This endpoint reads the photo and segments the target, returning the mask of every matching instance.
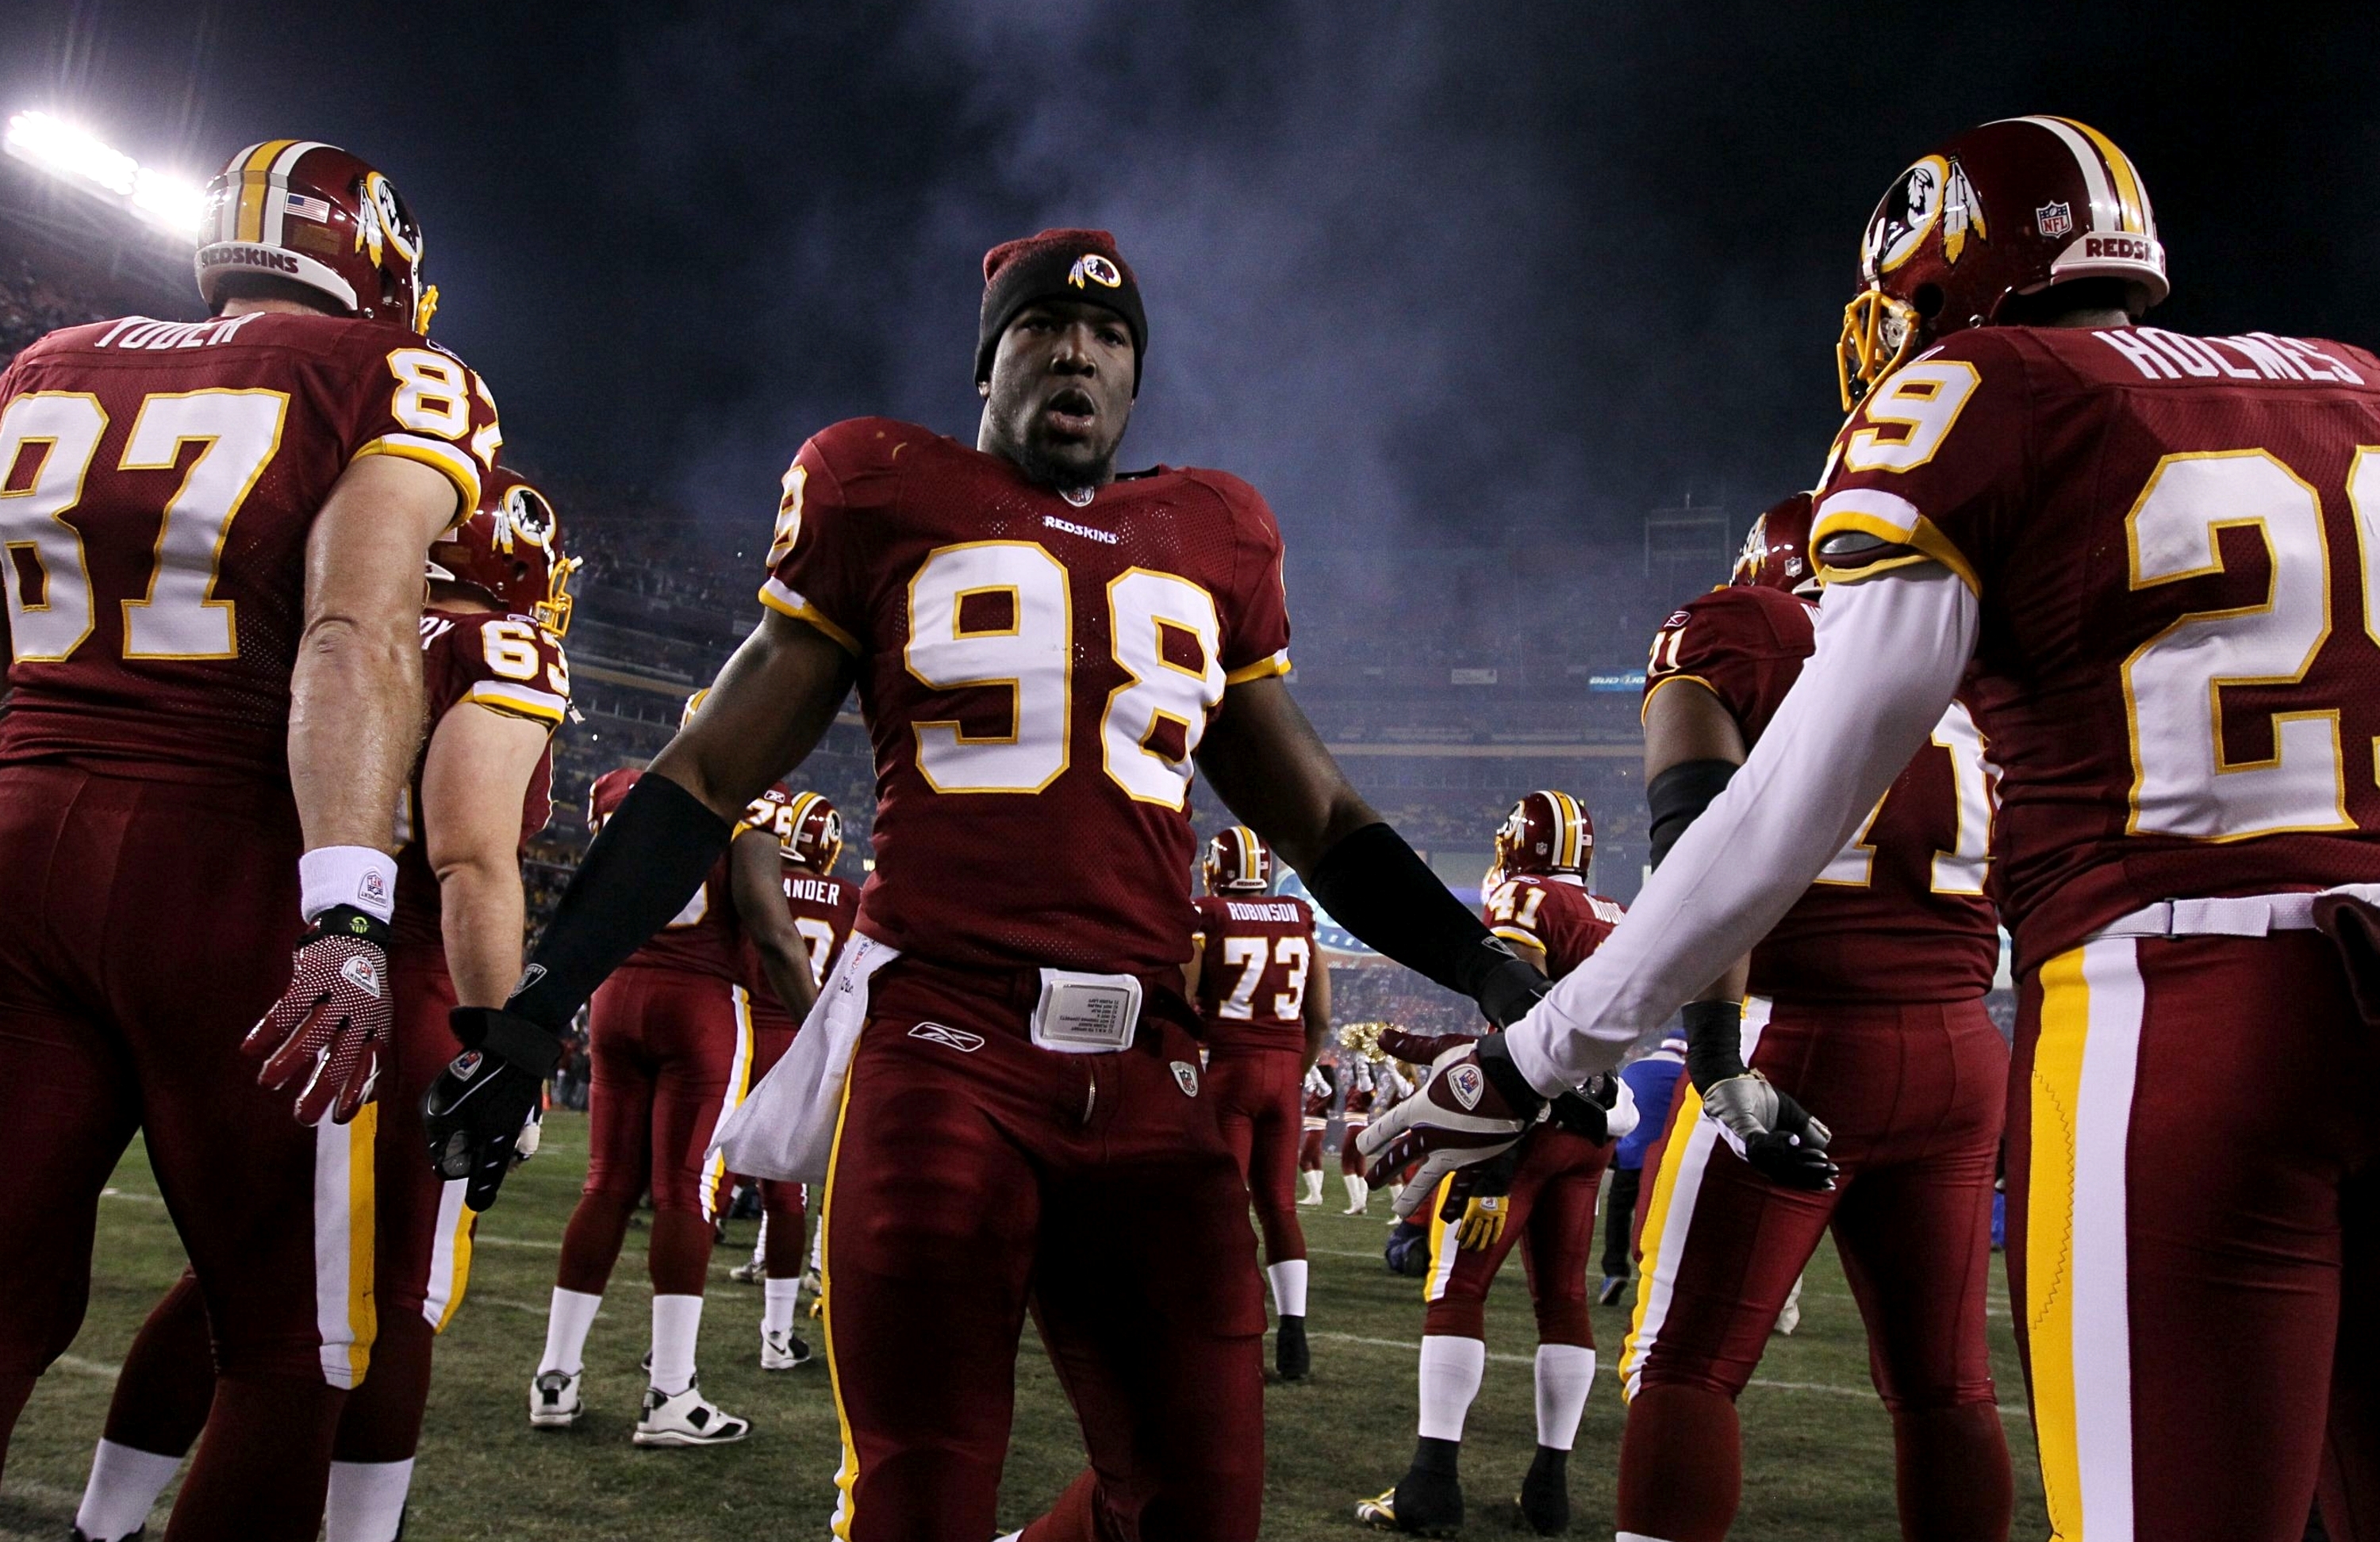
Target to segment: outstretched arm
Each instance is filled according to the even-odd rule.
[[[1535,1088],[1550,1095],[1613,1066],[1635,1039],[1739,960],[1791,908],[1934,730],[1958,686],[1978,633],[1976,596],[1946,569],[1925,563],[1829,589],[1818,623],[1816,651],[1742,769],[1678,840],[1611,937],[1509,1034],[1514,1062]]]
[[[1502,1024],[1518,1016],[1546,989],[1542,976],[1520,961],[1460,902],[1354,790],[1278,676],[1232,685],[1198,749],[1199,768],[1232,812],[1267,840],[1305,881],[1309,891],[1337,922],[1386,956],[1478,1002],[1488,1018]]]

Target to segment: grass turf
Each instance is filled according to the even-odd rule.
[[[631,1445],[648,1332],[641,1227],[634,1232],[587,1350],[587,1418],[570,1432],[532,1431],[525,1423],[526,1386],[539,1354],[558,1246],[584,1169],[586,1120],[560,1111],[548,1121],[542,1155],[515,1176],[481,1226],[467,1301],[442,1341],[407,1534],[409,1542],[485,1538],[701,1542],[823,1536],[839,1440],[822,1356],[795,1373],[762,1374],[756,1364],[759,1291],[726,1278],[749,1249],[754,1223],[736,1223],[712,1265],[701,1363],[706,1391],[756,1427],[747,1442],[710,1451],[640,1451]],[[1325,1208],[1301,1210],[1312,1252],[1312,1380],[1269,1389],[1266,1538],[1355,1538],[1352,1503],[1393,1483],[1412,1449],[1419,1282],[1390,1276],[1379,1260],[1387,1198],[1375,1196],[1369,1218],[1346,1219],[1334,1173]],[[1896,1538],[1889,1422],[1868,1384],[1864,1334],[1830,1247],[1810,1268],[1798,1333],[1772,1340],[1755,1385],[1742,1397],[1745,1495],[1734,1535],[1779,1542]],[[134,1147],[103,1202],[90,1312],[79,1339],[40,1385],[18,1426],[0,1497],[0,1537],[54,1539],[66,1533],[105,1412],[115,1371],[145,1312],[182,1268],[183,1257],[140,1147]],[[1513,1535],[1512,1499],[1533,1451],[1532,1325],[1520,1268],[1509,1264],[1489,1305],[1488,1377],[1466,1429],[1464,1474],[1472,1536]],[[1080,1446],[1071,1412],[1028,1330],[1000,1515],[1011,1528],[1035,1515],[1080,1469]],[[1617,1306],[1594,1313],[1603,1363],[1570,1466],[1576,1537],[1609,1537],[1622,1405],[1611,1373],[1627,1316]],[[1996,1275],[1990,1318],[1994,1356],[2018,1476],[2017,1536],[2046,1533],[2003,1283]]]

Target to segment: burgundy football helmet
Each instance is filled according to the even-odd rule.
[[[1202,864],[1202,874],[1208,893],[1241,892],[1267,893],[1270,890],[1272,876],[1272,856],[1267,845],[1252,829],[1236,825],[1222,829],[1208,842]]]
[[[205,238],[194,256],[199,287],[209,305],[220,310],[219,290],[225,277],[262,273],[317,289],[356,317],[393,322],[425,335],[437,304],[437,290],[423,280],[423,236],[407,205],[382,173],[344,150],[315,141],[275,140],[249,146],[236,154],[206,188]]]
[[[1992,121],[1961,135],[1901,172],[1871,217],[1860,250],[1860,292],[1846,308],[1839,351],[1839,374],[1845,411],[1903,361],[1951,333],[1997,322],[2008,299],[2080,278],[2117,278],[2137,287],[2135,314],[2165,299],[2170,286],[2146,189],[2128,157],[2101,132],[2071,118],[2037,115]]]
[[[1800,492],[1772,506],[1755,519],[1737,559],[1730,579],[1730,587],[1768,587],[1804,596],[1814,596],[1820,586],[1808,550],[1812,520],[1812,494]]]
[[[556,636],[566,634],[574,603],[567,584],[581,562],[559,554],[557,519],[549,499],[517,474],[499,467],[483,479],[481,501],[471,516],[430,548],[426,568],[428,578],[468,587],[511,613],[529,616]]]
[[[781,842],[781,858],[821,875],[832,872],[844,845],[843,827],[839,811],[830,800],[815,792],[803,792],[794,795],[787,831]]]
[[[1556,789],[1528,793],[1513,806],[1496,835],[1494,871],[1501,880],[1529,875],[1582,874],[1590,863],[1593,848],[1593,822],[1580,802],[1572,795]]]

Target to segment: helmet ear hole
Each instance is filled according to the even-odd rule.
[[[1921,318],[1930,320],[1941,313],[1945,301],[1945,295],[1940,286],[1928,283],[1918,285],[1911,296],[1912,305]]]

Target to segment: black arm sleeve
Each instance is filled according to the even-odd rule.
[[[1655,777],[1646,789],[1651,821],[1651,863],[1657,868],[1678,839],[1723,790],[1739,768],[1738,763],[1715,758],[1677,762]]]
[[[1465,907],[1389,824],[1378,822],[1354,831],[1335,844],[1303,875],[1312,894],[1331,917],[1373,949],[1448,988],[1478,1000],[1489,977],[1504,965],[1522,962]]]
[[[1741,1004],[1733,1000],[1688,1002],[1682,1013],[1688,1043],[1686,1057],[1688,1079],[1698,1091],[1706,1091],[1720,1082],[1747,1074],[1742,1059]]]
[[[648,774],[638,780],[591,844],[505,1009],[558,1034],[605,977],[683,908],[729,843],[734,827],[666,776]]]

